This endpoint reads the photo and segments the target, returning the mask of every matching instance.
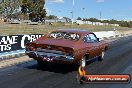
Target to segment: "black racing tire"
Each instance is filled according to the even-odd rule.
[[[101,55],[99,56],[98,61],[103,61],[104,59],[105,51],[102,51]]]
[[[80,65],[81,67],[85,67],[86,65],[86,58],[87,60],[86,56],[83,56],[80,61]]]

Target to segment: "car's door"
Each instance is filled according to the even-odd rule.
[[[98,39],[95,34],[91,33],[89,35],[92,45],[95,56],[99,56],[101,54],[101,50],[100,45],[101,44],[99,40]]]
[[[90,57],[94,57],[99,56],[101,51],[100,48],[100,43],[97,38],[95,34],[91,33],[86,35],[85,35],[83,39],[83,40],[87,47],[86,49],[87,49],[90,55]]]
[[[95,53],[96,48],[92,46],[96,44],[95,43],[91,41],[91,39],[89,35],[90,34],[88,34],[84,36],[83,41],[85,48],[86,52],[89,54],[89,58],[92,58],[96,56],[96,51]]]

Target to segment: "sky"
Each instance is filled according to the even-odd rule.
[[[72,10],[74,15],[73,14],[74,19],[78,18],[79,17],[83,18],[87,18],[108,19],[125,20],[132,20],[132,0],[74,0],[74,7],[73,4],[73,0],[46,0],[45,8],[47,12],[47,15],[55,15],[61,17],[67,17],[72,18],[72,12],[71,14]]]

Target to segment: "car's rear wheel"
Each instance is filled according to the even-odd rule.
[[[82,59],[80,61],[80,65],[81,67],[85,67],[86,65],[86,56],[82,57]]]
[[[105,51],[102,51],[101,56],[99,56],[98,60],[101,61],[105,60],[104,59]]]

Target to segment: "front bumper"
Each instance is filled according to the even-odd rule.
[[[60,54],[50,53],[45,52],[33,51],[26,51],[25,53],[31,58],[33,58],[37,60],[45,61],[50,62],[54,62],[63,61],[61,62],[65,61],[63,62],[68,62],[72,63],[74,61],[74,57]]]

